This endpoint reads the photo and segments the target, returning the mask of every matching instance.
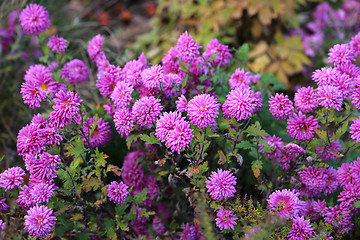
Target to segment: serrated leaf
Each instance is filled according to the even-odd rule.
[[[147,188],[144,188],[143,191],[135,195],[134,198],[136,203],[140,203],[144,202],[147,198],[147,194],[148,192]]]
[[[345,132],[346,134],[346,132],[348,128],[348,121],[349,120],[345,121],[341,127],[337,129],[335,135],[334,134],[333,138],[335,141],[339,139]]]
[[[208,169],[208,163],[206,160],[203,164],[199,165],[199,172],[200,174],[206,172]]]
[[[188,80],[189,75],[187,74],[183,80],[182,83],[182,87],[183,89],[186,85]]]
[[[69,219],[74,222],[75,225],[75,222],[83,218],[83,215],[80,213],[76,213],[71,215],[73,216]]]
[[[262,130],[259,122],[257,121],[256,120],[255,124],[252,125],[247,128],[244,132],[245,132],[249,135],[254,136],[268,136],[269,134],[263,130]]]
[[[139,135],[133,134],[131,135],[127,138],[126,139],[126,144],[128,149],[130,150],[130,149],[132,142],[136,141],[139,137]]]
[[[122,222],[118,222],[117,225],[117,227],[121,229],[122,231],[126,231],[126,232],[130,230],[128,226],[124,223]]]
[[[98,208],[99,208],[99,207],[102,203],[106,202],[107,199],[102,196],[101,197],[101,198],[97,200],[94,204],[95,207]]]
[[[84,142],[83,142],[82,138],[79,137],[72,141],[72,145],[66,146],[64,149],[68,151],[64,154],[72,156],[75,158],[81,158],[82,156],[85,152]]]
[[[323,140],[323,142],[327,142],[327,135],[326,131],[318,129],[315,129],[316,134],[320,137],[319,138]]]
[[[152,135],[140,134],[140,139],[144,141],[147,144],[160,144],[159,140],[157,139],[155,135]]]
[[[238,148],[240,148],[246,150],[246,149],[250,149],[252,146],[252,145],[249,141],[245,140],[242,141],[235,146]]]
[[[226,155],[224,154],[222,150],[218,150],[219,157],[218,164],[222,164],[221,165],[226,163],[227,159],[226,160]]]
[[[99,167],[101,166],[104,167],[106,166],[106,162],[108,161],[104,160],[108,158],[108,156],[102,152],[99,152],[98,148],[96,148],[94,152],[95,152],[95,156],[94,153],[92,156],[94,157],[95,161],[94,161],[96,166]]]
[[[95,192],[95,190],[99,189],[102,184],[102,183],[98,178],[94,177],[87,178],[84,176],[81,178],[83,179],[82,186],[81,188],[86,192],[92,191],[91,190],[92,188]]]
[[[355,208],[360,208],[360,201],[358,201],[354,203],[353,206]]]
[[[110,164],[109,164],[107,169],[106,172],[113,172],[115,175],[120,176],[121,176],[121,172],[122,173],[120,168],[117,166]]]

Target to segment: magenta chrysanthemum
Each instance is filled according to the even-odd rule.
[[[8,210],[9,206],[5,203],[6,199],[6,198],[2,199],[0,201],[0,212],[6,212]]]
[[[17,149],[18,153],[20,156],[24,156],[26,154],[32,154],[34,155],[38,153],[42,150],[46,149],[44,144],[45,144],[44,140],[39,133],[39,127],[35,125],[25,125],[19,132],[17,138]]]
[[[121,181],[120,182],[112,181],[107,187],[107,196],[108,196],[110,201],[112,201],[117,204],[121,204],[125,203],[126,197],[127,197],[129,193],[128,186]]]
[[[137,151],[135,152],[128,152],[124,159],[123,166],[123,171],[121,176],[123,179],[126,185],[130,186],[134,186],[134,188],[140,188],[144,186],[145,176],[144,177],[144,172],[142,169],[142,165],[137,163],[137,159],[144,156],[146,154],[143,152]]]
[[[295,107],[300,111],[305,114],[310,113],[314,111],[318,105],[317,94],[316,96],[315,90],[311,87],[303,87],[299,89],[296,91],[294,98]]]
[[[357,141],[355,142],[360,142],[360,117],[358,118],[353,120],[353,124],[350,127],[350,131],[351,129],[350,133],[352,134],[351,137],[353,139]]]
[[[356,185],[349,184],[345,186],[344,185],[344,190],[341,192],[340,193],[338,197],[338,201],[341,202],[341,206],[344,206],[350,208],[354,205],[354,203],[358,201],[360,197],[360,186]]]
[[[356,108],[360,109],[360,88],[356,88],[353,92],[351,98],[352,99],[352,103]]]
[[[235,215],[233,211],[224,209],[225,208],[221,208],[217,214],[216,222],[216,226],[220,228],[220,230],[227,229],[225,230],[230,230],[230,229],[234,230],[234,225],[238,224],[236,222],[236,221],[238,218],[233,216]]]
[[[223,108],[223,114],[228,117],[232,118],[236,118],[239,121],[247,118],[253,114],[255,110],[258,106],[256,96],[252,89],[247,87],[238,87],[230,92],[227,96],[227,98],[222,108]]]
[[[187,105],[188,103],[186,97],[183,95],[181,95],[176,102],[176,107],[179,112],[186,112],[187,110]]]
[[[25,227],[24,229],[27,230],[32,237],[46,237],[50,234],[53,229],[56,220],[57,220],[55,216],[53,216],[54,214],[52,209],[43,205],[41,206],[35,206],[31,208],[27,211],[27,215],[24,217],[25,221],[24,223]]]
[[[343,96],[345,98],[350,97],[352,93],[355,88],[355,83],[353,79],[349,75],[344,73],[345,74],[339,74],[335,82],[333,82],[332,86],[337,87]]]
[[[274,117],[279,120],[283,120],[288,118],[292,116],[294,112],[293,103],[289,100],[288,96],[283,94],[282,92],[280,95],[277,92],[275,96],[271,96],[269,100],[269,110]]]
[[[325,85],[332,85],[334,81],[335,81],[339,74],[339,72],[335,69],[331,67],[327,68],[324,67],[319,70],[315,70],[312,75],[312,79],[320,86]]]
[[[298,240],[307,239],[312,236],[313,236],[314,231],[314,227],[311,226],[310,221],[311,220],[305,220],[303,216],[299,217],[297,217],[293,219],[293,224],[290,230],[287,235],[288,239],[291,240]]]
[[[163,235],[166,231],[167,230],[164,224],[164,221],[160,218],[157,216],[155,216],[153,220],[152,226],[155,231],[157,235]]]
[[[132,99],[132,95],[131,95],[134,89],[133,86],[129,85],[129,83],[121,81],[119,82],[117,82],[116,86],[113,91],[111,95],[111,98],[114,102],[114,106],[122,108],[128,106],[133,98]]]
[[[360,33],[358,33],[358,34],[354,36],[350,42],[350,47],[353,52],[355,57],[359,57],[360,55]]]
[[[30,191],[30,194],[32,198],[32,202],[35,204],[43,203],[44,202],[48,202],[51,197],[54,193],[54,189],[55,190],[58,188],[52,183],[39,183],[32,187]]]
[[[340,110],[343,101],[343,97],[341,93],[338,88],[333,86],[327,85],[323,86],[322,86],[317,89],[317,93],[319,102],[319,105],[321,105],[328,109],[331,107],[336,108],[334,109]]]
[[[298,197],[299,194],[294,192],[296,191],[294,190],[291,191],[287,189],[282,189],[284,190],[277,190],[271,194],[267,200],[268,203],[271,210],[277,213],[279,216],[288,218],[289,217],[297,213],[297,204],[299,200]]]
[[[193,99],[188,102],[187,107],[187,112],[191,123],[192,123],[199,128],[203,129],[212,124],[215,120],[215,119],[218,115],[218,110],[220,105],[214,97],[208,94],[202,94],[194,97]]]
[[[142,71],[146,68],[146,59],[144,55],[143,54],[139,56],[138,60],[132,60],[126,63],[123,69],[123,72],[125,81],[134,86],[134,87],[140,85],[141,83],[141,77],[140,75]]]
[[[300,175],[299,179],[303,185],[302,189],[301,194],[307,197],[311,197],[315,196],[320,195],[321,192],[323,192],[327,184],[328,177],[326,174],[325,170],[321,168],[314,168],[310,166],[305,168],[298,174]]]
[[[31,187],[30,189],[27,185],[23,185],[21,188],[21,192],[20,190],[18,198],[15,202],[21,207],[25,210],[27,210],[34,205],[32,201],[32,197],[30,193]]]
[[[122,81],[124,80],[122,71],[120,67],[117,67],[113,65],[110,65],[103,73],[97,81],[96,87],[99,89],[101,95],[107,98],[110,98],[112,93],[114,90],[116,86],[117,82]]]
[[[134,118],[134,121],[140,126],[146,126],[151,127],[151,122],[156,121],[161,114],[160,110],[161,111],[163,107],[160,103],[160,99],[156,99],[155,97],[151,96],[149,97],[144,97],[137,100],[133,106],[132,110],[132,114]]]
[[[61,77],[67,82],[73,85],[75,85],[79,82],[84,82],[88,80],[90,72],[88,68],[84,62],[78,59],[75,59],[65,64],[60,73]]]
[[[205,183],[206,183],[207,192],[209,192],[212,198],[216,200],[220,200],[230,198],[228,197],[233,197],[236,191],[235,187],[236,183],[236,179],[231,172],[226,170],[218,169],[217,172],[212,172],[211,176],[209,178]]]
[[[24,181],[24,177],[26,174],[24,170],[20,167],[13,167],[6,170],[1,174],[0,175],[0,187],[4,188],[5,190],[6,191],[15,187],[16,186],[20,187],[23,181]]]
[[[328,57],[329,63],[333,63],[336,65],[340,65],[346,63],[350,63],[355,60],[354,55],[354,53],[350,48],[349,44],[335,44],[329,51],[329,59]]]
[[[81,105],[82,100],[79,98],[77,94],[69,90],[68,92],[61,91],[56,94],[56,98],[54,100],[55,105],[53,107],[54,110],[49,114],[49,119],[52,124],[58,128],[60,128],[64,126],[65,125],[71,125],[71,122],[73,118],[79,125],[80,123],[80,113],[79,113]]]
[[[59,37],[56,35],[50,37],[48,42],[48,46],[52,51],[56,51],[57,53],[65,51],[65,50],[67,47],[66,43],[68,41],[61,37]]]
[[[37,4],[30,4],[25,7],[27,8],[22,10],[19,17],[21,25],[24,31],[25,32],[32,35],[37,35],[41,32],[47,30],[50,26],[49,12],[42,6]]]
[[[191,225],[188,223],[187,222],[185,226],[184,222],[182,225],[183,229],[182,233],[180,235],[180,240],[197,240],[201,239],[201,233],[200,233],[198,225]]]
[[[216,54],[219,54],[211,62],[213,66],[218,66],[223,67],[227,64],[229,64],[232,57],[230,53],[229,49],[227,45],[220,44],[217,38],[211,40],[210,41],[207,46],[205,51],[203,54],[203,58],[204,56],[205,60],[210,61],[211,57]]]
[[[86,136],[90,142],[90,144],[92,148],[101,147],[105,146],[109,141],[111,138],[111,131],[109,123],[104,121],[102,118],[98,117],[93,117],[88,119],[88,122],[84,122],[83,125],[83,130]],[[83,138],[84,144],[88,145],[87,139]]]
[[[291,119],[290,117],[287,121],[288,126],[287,127],[287,131],[290,137],[291,137],[297,140],[302,141],[310,140],[314,137],[315,133],[315,129],[319,128],[320,127],[316,118],[315,120],[313,116],[305,117],[307,116],[299,112],[298,116],[296,113]]]
[[[354,170],[353,167],[353,163],[343,163],[337,170],[337,180],[342,187],[343,187],[350,184],[351,185],[355,184],[359,179],[356,179],[354,175],[352,174]]]
[[[284,146],[283,145],[282,139],[274,135],[267,137],[263,136],[263,138],[268,144],[271,147],[272,151],[270,152],[261,152],[265,155],[264,156],[271,159],[272,158],[276,158],[280,157],[281,153],[281,149],[282,150]],[[262,144],[260,147],[260,150],[262,150],[264,146]]]
[[[152,89],[154,88],[158,88],[160,87],[160,83],[163,81],[164,73],[163,67],[159,65],[154,65],[154,66],[144,69],[141,74],[142,81],[146,88]]]
[[[167,137],[166,142],[167,146],[171,149],[171,151],[180,153],[180,151],[184,150],[189,144],[191,141],[193,137],[192,133],[193,129],[190,129],[190,123],[185,120],[181,119],[176,121],[174,129],[170,131]]]
[[[247,87],[251,82],[250,73],[245,71],[244,69],[237,68],[234,73],[230,76],[229,83],[229,84],[232,90],[238,87]]]
[[[325,210],[325,214],[324,221],[333,225],[336,232],[348,233],[351,229],[352,230],[354,224],[352,220],[352,216],[353,216],[352,210],[340,204],[341,205],[336,205],[333,207],[329,207]]]
[[[177,112],[168,112],[170,113],[164,112],[162,116],[157,120],[156,125],[155,135],[158,137],[161,142],[165,142],[168,138],[170,131],[174,130],[178,120],[182,120],[181,114]]]
[[[30,173],[33,176],[40,179],[50,180],[55,177],[57,176],[56,167],[60,162],[60,158],[56,155],[52,155],[46,152],[44,152],[40,155],[39,159],[34,156],[28,154],[25,158],[25,164],[27,169]]]
[[[338,154],[335,153],[341,151],[342,151],[342,147],[340,144],[339,140],[335,141],[330,143],[332,144],[328,145],[329,144],[323,144],[322,147],[316,146],[316,152],[319,158],[321,158],[324,160],[333,160],[333,161],[338,158]]]
[[[133,120],[132,115],[129,109],[127,108],[117,108],[113,117],[115,127],[118,132],[122,137],[126,137],[129,136],[130,133],[133,126]]]
[[[102,48],[103,41],[103,37],[99,34],[98,34],[90,41],[89,41],[87,50],[90,58],[93,62],[97,62],[102,59],[105,59],[105,55],[101,48]]]
[[[197,45],[196,41],[192,39],[191,35],[186,31],[181,35],[180,35],[177,41],[176,49],[177,51],[177,55],[181,61],[182,61],[186,64],[191,64],[192,62],[200,53],[198,49],[202,47],[198,46]]]

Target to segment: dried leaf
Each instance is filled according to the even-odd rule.
[[[227,160],[225,155],[222,150],[218,150],[219,158],[218,164],[225,164]]]
[[[122,172],[121,173],[121,169],[117,166],[110,164],[109,164],[107,169],[106,172],[110,172],[108,171],[112,172],[118,176],[120,176]]]

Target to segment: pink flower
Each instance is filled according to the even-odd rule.
[[[326,85],[332,85],[334,81],[336,81],[337,76],[338,78],[339,72],[337,71],[338,70],[331,67],[327,68],[324,67],[320,69],[322,70],[317,70],[312,74],[312,78],[319,86]]]
[[[61,37],[59,37],[56,35],[50,37],[48,42],[48,46],[52,51],[56,51],[57,53],[65,51],[65,50],[67,47],[66,43],[68,41]]]
[[[78,59],[75,59],[65,64],[60,73],[61,77],[68,83],[75,85],[80,82],[84,82],[88,80],[90,72],[88,68],[84,62]]]
[[[282,92],[280,95],[277,92],[275,96],[271,96],[269,100],[269,109],[271,113],[276,119],[281,120],[287,119],[287,118],[292,116],[294,112],[293,103],[289,100],[287,95],[284,96]]]
[[[332,86],[328,85],[326,85],[319,87],[317,90],[317,96],[318,94],[319,105],[321,105],[325,107],[327,109],[331,107],[336,108],[334,109],[340,110],[342,105],[343,99],[342,93],[341,93],[337,87]]]
[[[360,88],[356,88],[353,92],[351,98],[352,99],[352,103],[356,108],[360,109]]]
[[[48,236],[52,231],[55,224],[56,218],[54,214],[52,209],[43,205],[41,206],[35,206],[31,208],[27,211],[27,215],[24,217],[25,221],[24,223],[25,227],[24,229],[27,230],[32,237],[48,237]]]
[[[355,184],[359,179],[355,179],[357,178],[352,174],[354,170],[353,167],[353,163],[343,163],[337,170],[337,177],[336,175],[337,180],[342,187],[343,187],[350,184],[351,185]]]
[[[183,95],[181,95],[176,102],[176,107],[179,112],[186,112],[187,110],[187,105],[188,103],[185,96]]]
[[[1,174],[0,175],[0,187],[4,188],[5,190],[6,191],[15,187],[16,186],[20,187],[23,181],[24,181],[24,177],[26,174],[24,170],[20,167],[13,167],[6,170]]]
[[[354,224],[353,223],[352,218],[353,214],[351,210],[348,208],[339,204],[341,205],[336,205],[333,207],[328,207],[325,211],[325,215],[324,219],[325,223],[330,223],[333,227],[334,225],[334,231],[337,232],[347,233],[351,230],[352,230]]]
[[[108,196],[110,201],[112,201],[117,204],[121,204],[125,203],[127,197],[129,193],[128,186],[121,181],[120,182],[112,181],[107,187],[107,196]]]
[[[131,95],[134,89],[133,86],[132,86],[125,82],[119,81],[121,82],[117,82],[116,86],[113,91],[111,95],[111,98],[114,102],[114,106],[122,108],[128,106],[133,98],[132,99],[132,95]]]
[[[40,183],[33,186],[30,191],[30,194],[32,198],[32,202],[35,204],[43,203],[44,202],[48,202],[51,197],[54,193],[54,189],[55,190],[58,188],[52,183]]]
[[[180,35],[177,41],[176,49],[177,51],[177,55],[181,61],[182,61],[186,64],[191,64],[192,62],[200,53],[198,49],[202,47],[201,46],[197,46],[196,41],[192,39],[191,35],[186,31],[181,35]]]
[[[177,121],[184,119],[185,118],[182,118],[180,113],[176,112],[168,112],[170,113],[165,112],[164,111],[163,116],[162,115],[158,121],[157,119],[156,126],[155,135],[158,137],[161,142],[165,142],[168,138],[170,131],[174,130],[175,127],[177,123]]]
[[[164,71],[165,74],[172,73],[173,73],[177,74],[181,72],[181,68],[179,63],[177,60],[176,62],[177,52],[176,48],[172,47],[171,47],[168,52],[162,59],[161,61],[163,65]]]
[[[340,193],[338,197],[338,201],[341,202],[341,206],[346,206],[344,207],[351,208],[354,204],[355,202],[359,201],[360,195],[360,187],[359,185],[355,185],[349,184],[344,186],[344,190],[341,192]]]
[[[55,127],[60,128],[64,127],[64,125],[71,125],[72,118],[73,119],[74,119],[76,123],[80,124],[80,113],[79,113],[81,105],[82,100],[79,98],[77,94],[69,90],[68,92],[61,91],[56,94],[56,98],[54,100],[55,105],[53,107],[54,110],[49,114],[49,119],[50,121]]]
[[[217,172],[212,172],[211,176],[209,178],[205,183],[206,183],[207,192],[209,192],[212,198],[216,200],[220,200],[230,198],[228,197],[233,197],[236,191],[235,187],[236,183],[236,179],[231,172],[226,170],[224,172],[222,169],[218,169]]]
[[[322,147],[316,146],[316,152],[319,158],[321,158],[326,161],[327,160],[336,160],[338,157],[336,153],[337,152],[342,151],[342,147],[340,144],[339,140],[333,142],[332,141],[330,145],[326,144],[323,143]]]
[[[356,142],[360,142],[360,117],[358,118],[353,120],[353,124],[350,127],[351,138],[356,140]]]
[[[314,232],[314,227],[311,226],[310,221],[311,220],[305,220],[303,216],[299,217],[297,217],[293,219],[293,224],[290,230],[287,235],[288,239],[291,240],[298,240],[307,239],[313,236]]]
[[[113,65],[111,65],[107,68],[106,68],[100,77],[97,81],[96,87],[99,89],[101,95],[107,98],[110,98],[112,93],[114,90],[116,86],[119,81],[124,81],[124,77],[121,68]]]
[[[305,114],[310,113],[314,111],[318,105],[317,94],[316,96],[315,90],[311,87],[302,87],[296,91],[294,98],[295,106],[298,110]]]
[[[163,81],[164,75],[164,71],[162,66],[158,65],[154,65],[149,68],[144,69],[141,74],[142,81],[145,86],[146,87],[151,89],[152,88],[158,88],[160,87],[160,83]]]
[[[25,104],[28,104],[30,108],[39,107],[40,107],[40,102],[44,101],[46,98],[46,93],[40,89],[40,88],[34,81],[30,80],[31,81],[27,81],[22,84],[20,93],[21,93]]]
[[[2,199],[0,201],[0,212],[6,212],[8,210],[9,206],[5,203],[6,199],[6,198]]]
[[[126,79],[126,83],[127,82],[135,87],[141,84],[141,77],[140,75],[142,71],[146,68],[146,58],[142,55],[140,56],[139,56],[138,60],[132,60],[126,63],[123,69],[124,79]]]
[[[202,94],[194,97],[193,99],[188,102],[187,107],[187,112],[191,123],[192,123],[199,128],[203,129],[214,122],[218,115],[218,110],[220,105],[214,97],[208,94]]]
[[[113,117],[115,113],[115,109],[114,105],[110,102],[109,102],[105,104],[104,103],[103,107],[106,112],[106,114],[107,114],[112,117]]]
[[[201,233],[200,233],[198,225],[191,225],[188,223],[187,222],[185,226],[184,222],[182,225],[183,229],[182,233],[180,235],[180,240],[197,240],[201,239]]]
[[[303,170],[299,172],[300,177],[299,178],[303,185],[303,187],[301,190],[301,194],[305,196],[306,197],[311,197],[320,195],[323,192],[327,185],[328,176],[323,168],[314,168],[310,166],[303,169]]]
[[[292,143],[290,143],[281,149],[285,152],[276,159],[280,164],[280,165],[283,169],[287,169],[291,166],[289,164],[295,157],[306,153],[306,151],[302,148],[296,144]]]
[[[282,139],[274,135],[267,137],[263,136],[263,138],[268,144],[271,148],[273,150],[269,153],[267,152],[263,152],[264,156],[271,159],[272,158],[276,158],[280,157],[281,153],[282,148],[283,150],[283,144]],[[259,149],[262,150],[263,148]]]
[[[166,231],[167,230],[164,224],[164,221],[160,218],[157,216],[155,216],[153,220],[152,226],[155,231],[157,235],[163,235]]]
[[[93,62],[97,62],[102,59],[104,59],[106,58],[104,53],[102,50],[103,41],[103,37],[99,34],[98,34],[90,41],[89,41],[87,50],[90,58]]]
[[[175,152],[175,151],[179,153],[187,147],[191,141],[193,137],[192,133],[193,129],[190,129],[190,123],[182,119],[176,121],[175,126],[173,130],[169,131],[169,133],[166,140],[167,147],[171,149],[171,151]]]
[[[115,127],[118,132],[122,137],[126,137],[129,136],[130,133],[133,126],[133,120],[132,115],[128,108],[117,108],[113,117]]]
[[[25,162],[26,168],[30,173],[33,176],[40,179],[50,180],[57,176],[56,168],[59,164],[61,160],[60,160],[59,156],[55,155],[52,155],[46,152],[44,152],[40,155],[39,159],[32,155],[27,155],[25,158]]]
[[[45,145],[44,140],[39,133],[39,127],[35,125],[27,125],[21,129],[18,134],[17,139],[17,149],[19,156],[23,156],[27,154],[31,154],[35,155],[41,151],[46,149]]]
[[[350,42],[350,47],[353,52],[355,57],[359,57],[360,55],[360,33],[359,33],[355,36],[354,36]]]
[[[25,7],[27,8],[22,10],[19,17],[21,25],[24,31],[25,32],[32,35],[37,35],[41,32],[47,30],[50,26],[49,12],[42,6],[37,4],[30,4]]]
[[[239,87],[235,89],[234,89],[227,95],[227,99],[223,105],[223,115],[231,118],[235,118],[239,121],[243,119],[245,119],[252,115],[259,106],[256,96],[252,89],[248,87]]]
[[[277,213],[280,217],[284,217],[287,218],[297,213],[297,205],[299,200],[298,197],[299,194],[294,192],[296,191],[294,190],[291,191],[287,189],[282,189],[284,190],[277,190],[271,194],[267,200],[268,203],[271,210]]]
[[[204,56],[205,60],[210,61],[211,57],[216,54],[219,54],[211,62],[213,66],[218,66],[223,67],[227,64],[229,64],[232,57],[229,51],[229,49],[227,45],[220,44],[217,38],[211,40],[210,41],[207,46],[205,51],[203,54],[203,58]]]
[[[134,118],[134,121],[140,126],[148,126],[150,129],[152,121],[156,121],[161,114],[160,110],[161,111],[163,107],[160,103],[160,99],[156,99],[155,97],[151,96],[149,97],[144,97],[137,100],[133,106],[132,110],[132,114]]]
[[[352,93],[355,88],[355,83],[353,79],[348,74],[344,73],[345,74],[339,74],[335,81],[336,82],[333,82],[332,86],[337,87],[340,91],[344,98],[350,97]]]
[[[217,214],[216,222],[216,226],[220,228],[220,230],[227,229],[225,230],[230,230],[230,229],[234,230],[234,225],[238,224],[235,221],[239,218],[235,217],[234,216],[234,212],[230,210],[227,210],[223,208],[221,208]]]
[[[329,51],[329,59],[328,57],[329,63],[334,63],[334,65],[340,65],[346,63],[350,63],[355,60],[354,55],[354,53],[350,48],[349,44],[335,44]]]
[[[295,114],[291,119],[290,117],[287,121],[288,126],[287,127],[287,131],[290,137],[291,137],[297,140],[302,141],[310,140],[314,137],[315,133],[315,129],[319,128],[320,127],[316,119],[312,116],[307,117],[301,113],[297,114],[299,115]]]
[[[137,163],[137,159],[146,155],[144,152],[137,151],[135,152],[128,152],[124,159],[123,166],[123,172],[121,176],[123,179],[126,185],[130,186],[134,186],[134,188],[140,188],[144,187],[145,181],[144,171],[142,169],[142,165]]]
[[[229,84],[232,90],[238,87],[247,87],[251,82],[251,77],[249,72],[245,72],[245,70],[243,69],[237,68],[234,73],[230,76],[229,83]]]
[[[93,116],[95,117],[89,118],[88,117],[88,122],[83,122],[83,130],[86,136],[90,142],[91,148],[102,147],[106,145],[109,141],[111,138],[111,131],[109,123],[104,121],[102,118]],[[87,139],[83,138],[83,142],[87,145],[88,145]]]

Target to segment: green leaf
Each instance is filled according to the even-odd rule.
[[[199,172],[200,174],[206,172],[208,169],[208,163],[206,160],[203,164],[199,165]]]
[[[185,79],[183,79],[182,84],[182,88],[184,88],[186,86],[188,79],[189,76],[188,73],[185,77]]]
[[[81,232],[76,235],[77,239],[87,240],[91,239],[88,234],[87,232]]]
[[[356,208],[360,208],[360,201],[358,201],[354,203],[353,207]]]
[[[144,188],[143,191],[134,196],[134,197],[136,203],[140,203],[144,202],[147,198],[147,194],[148,192],[147,188]]]
[[[130,135],[127,139],[126,137],[126,144],[129,150],[130,150],[130,149],[132,142],[136,141],[139,137],[139,135],[132,134],[134,135]]]
[[[78,137],[72,143],[72,145],[69,145],[67,149],[67,154],[74,156],[76,158],[81,158],[84,153],[85,153],[85,149],[84,144],[82,138]]]
[[[108,156],[102,152],[99,152],[98,148],[96,148],[94,152],[95,152],[95,155],[91,155],[95,158],[95,165],[96,167],[100,167],[100,166],[104,167],[106,166],[106,162],[108,161],[104,160],[108,158]]]
[[[156,137],[155,135],[151,134],[152,135],[140,134],[140,139],[142,140],[147,144],[160,144],[160,142]]]
[[[239,47],[236,53],[237,56],[242,63],[243,65],[247,65],[246,64],[248,57],[249,51],[249,47],[247,43],[244,43],[243,45]]]
[[[128,204],[123,204],[119,205],[117,204],[115,209],[116,213],[116,215],[118,215],[120,217],[124,215],[126,208],[130,205]]]
[[[2,162],[5,156],[4,154],[0,159],[0,162]]]
[[[211,61],[215,60],[215,58],[221,53],[218,52],[214,54],[213,54],[210,59],[209,62],[213,62]]]
[[[76,174],[77,170],[76,170],[80,163],[81,159],[77,158],[75,158],[71,163],[69,167],[69,171],[72,176],[74,176]]]
[[[252,146],[252,145],[249,141],[245,140],[242,141],[235,146],[238,148],[240,148],[246,150],[246,149],[250,149]]]
[[[256,120],[255,124],[252,125],[247,128],[244,132],[248,133],[248,135],[253,136],[267,136],[269,135],[266,131],[262,130],[259,122],[257,121]]]
[[[346,132],[348,128],[348,121],[349,120],[345,121],[341,127],[337,129],[335,135],[333,136],[334,140],[335,141],[339,139],[345,132],[346,134]]]

